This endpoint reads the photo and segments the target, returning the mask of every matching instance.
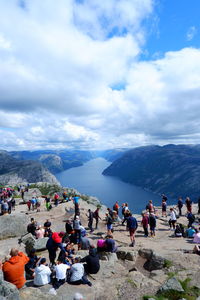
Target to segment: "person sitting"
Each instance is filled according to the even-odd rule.
[[[76,285],[82,284],[86,284],[90,286],[92,286],[92,284],[87,278],[85,274],[85,272],[84,267],[82,263],[80,263],[80,259],[81,258],[77,257],[75,258],[75,262],[71,267],[70,272],[69,270],[70,275],[68,281],[68,283]]]
[[[27,232],[32,234],[34,237],[36,235],[37,223],[34,219],[35,218],[31,218],[31,223],[28,224],[27,228]]]
[[[41,225],[39,225],[35,232],[36,237],[36,239],[43,238],[44,238],[45,231],[44,228],[43,229]]]
[[[199,231],[194,234],[193,243],[195,243],[200,244],[200,231]]]
[[[10,252],[11,258],[3,264],[3,268],[2,268],[4,275],[4,279],[9,282],[13,284],[19,289],[23,287],[26,281],[24,274],[25,274],[25,265],[28,263],[29,259],[23,252],[19,252],[16,248],[12,248]]]
[[[193,251],[193,253],[200,255],[200,247],[197,245],[195,245]]]
[[[36,250],[33,248],[32,248],[29,255],[28,254],[29,260],[29,262],[25,265],[26,277],[28,279],[32,279],[34,277],[34,273],[35,271],[36,265],[39,259],[36,254]]]
[[[97,242],[97,250],[98,252],[102,252],[105,251],[106,247],[106,241],[103,239],[99,239]]]
[[[86,274],[96,274],[99,270],[100,269],[99,256],[97,252],[97,249],[94,248],[94,246],[92,246],[89,251],[89,255],[88,255],[81,259],[81,262],[85,262],[84,267]]]
[[[192,227],[193,222],[194,224],[195,218],[194,214],[191,213],[193,212],[189,212],[187,216],[188,222],[188,228]]]
[[[186,232],[186,236],[189,238],[193,238],[195,233],[196,233],[196,231],[194,227],[191,227],[187,229]]]
[[[34,284],[36,286],[42,286],[46,284],[50,283],[51,279],[50,280],[51,271],[49,267],[47,266],[46,262],[46,258],[41,258],[39,262],[38,267],[37,265],[35,269]]]
[[[68,244],[66,244],[65,248],[66,252],[64,252],[61,250],[58,257],[58,261],[62,261],[61,262],[70,266],[73,264],[73,261],[75,250],[73,246],[75,245],[72,243],[68,242]]]
[[[175,230],[174,235],[175,233],[175,237],[182,237],[182,230],[180,226],[180,225],[177,224]]]
[[[82,237],[81,235],[81,237],[80,246],[81,250],[89,250],[91,245],[91,242],[87,235],[86,233],[86,235]]]
[[[72,225],[70,220],[66,220],[65,228],[66,232],[68,235],[72,233],[73,230]]]
[[[105,245],[105,249],[104,251],[113,253],[117,251],[117,247],[114,240],[113,241],[113,237],[112,235],[108,235],[106,236]]]
[[[71,267],[63,263],[59,260],[58,260],[56,265],[55,267],[55,271],[56,275],[54,280],[53,282],[53,286],[55,290],[57,289],[66,282],[67,272],[70,268]]]

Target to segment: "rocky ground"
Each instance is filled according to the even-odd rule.
[[[200,271],[200,256],[190,253],[185,253],[185,250],[192,250],[194,246],[189,239],[183,238],[175,238],[172,231],[169,230],[168,222],[168,218],[162,218],[158,208],[158,215],[156,235],[154,238],[144,236],[142,228],[139,222],[139,227],[136,234],[136,243],[135,247],[129,247],[130,239],[126,227],[115,223],[113,236],[118,245],[118,250],[117,254],[106,254],[102,257],[101,264],[101,268],[98,274],[94,275],[90,279],[92,283],[92,287],[82,285],[75,287],[68,284],[67,283],[60,287],[56,296],[49,295],[48,292],[51,287],[50,285],[39,288],[32,287],[32,282],[27,282],[27,288],[22,289],[19,294],[20,299],[51,299],[68,300],[72,299],[75,292],[80,292],[88,300],[106,300],[143,299],[143,295],[154,295],[165,284],[169,282],[170,287],[175,283],[177,292],[179,280],[187,280],[191,279],[190,286],[200,288],[199,269]],[[52,223],[52,229],[55,231],[63,231],[65,227],[65,219],[74,217],[73,202],[68,202],[55,207],[48,213],[43,203],[40,212],[27,212],[27,205],[17,205],[15,211],[11,214],[17,219],[20,215],[24,220],[24,224],[25,228],[31,217],[34,217],[39,223],[43,224],[46,219],[50,219]],[[24,244],[18,245],[18,236],[0,240],[0,259],[7,255],[11,247],[17,247],[24,252]],[[87,227],[87,218],[86,213],[89,208],[95,210],[96,206],[82,200],[80,201],[81,211],[81,219],[83,226]],[[105,223],[100,220],[99,227],[94,233],[89,235],[95,245],[98,238],[105,235],[106,231]],[[187,224],[187,218],[184,216],[177,219],[181,224]],[[100,214],[102,220],[105,216],[106,208],[102,207]],[[48,258],[47,251],[43,251],[38,254]],[[85,251],[79,251],[77,254],[83,256],[87,254]],[[6,216],[1,216],[0,223],[6,220]],[[166,299],[180,299],[185,297],[174,298],[170,297]],[[140,221],[142,216],[137,216],[138,221]],[[196,297],[185,299],[197,299],[197,295]],[[197,207],[195,207],[193,212],[197,211]],[[0,233],[2,228],[0,224]]]

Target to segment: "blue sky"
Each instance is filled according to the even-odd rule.
[[[156,58],[156,54],[157,55],[162,57],[166,52],[171,51],[176,51],[180,50],[185,47],[200,47],[200,0],[157,0],[154,12],[152,16],[146,20],[144,20],[144,25],[152,30],[147,32],[148,37],[143,51],[147,50],[147,54],[142,56],[142,59],[149,59]]]
[[[0,124],[1,148],[9,150],[78,148],[87,149],[105,149],[119,147],[133,147],[152,144],[183,143],[200,143],[200,121],[199,117],[200,105],[200,29],[199,19],[200,0],[77,0],[15,0],[0,0]]]

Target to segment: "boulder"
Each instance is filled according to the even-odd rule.
[[[23,235],[27,232],[27,225],[29,220],[27,216],[23,214],[24,215],[14,215],[10,214],[12,215],[6,215],[0,216],[0,240],[3,239],[5,239],[13,237],[17,237]]]
[[[32,188],[27,191],[29,192],[25,192],[24,195],[24,201],[25,203],[32,199],[32,197],[41,197],[42,195],[42,194],[38,188]]]
[[[21,240],[25,245],[26,253],[29,254],[32,248],[35,248],[36,251],[41,251],[46,250],[46,246],[48,239],[48,237],[41,238],[39,239],[35,239],[32,234],[28,234],[21,239]]]
[[[114,262],[118,260],[116,253],[104,252],[100,252],[99,254],[100,260],[112,262]]]
[[[159,292],[168,291],[168,290],[172,290],[180,292],[184,292],[184,291],[179,281],[174,277],[173,277],[169,279],[160,287]]]
[[[35,288],[32,287],[28,288],[20,290],[20,300],[39,300],[37,299],[43,300],[47,300],[56,299],[58,298],[54,296],[49,294],[50,293],[43,293],[39,288]]]
[[[1,270],[0,273],[0,299],[11,300],[19,300],[19,292],[15,285],[12,284],[8,282],[3,280],[3,274]]]
[[[162,257],[158,255],[154,254],[153,254],[151,258],[144,264],[144,268],[149,271],[162,269],[164,267],[165,263],[165,259]]]
[[[116,253],[117,254],[117,258],[123,260],[136,261],[137,255],[137,251],[131,250],[129,249],[131,248],[122,247],[118,248],[118,249]]]
[[[138,253],[141,257],[149,260],[149,258],[150,260],[153,254],[153,250],[149,249],[139,249]]]

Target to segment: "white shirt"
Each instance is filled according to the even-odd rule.
[[[44,264],[39,265],[41,266],[36,267],[35,271],[34,284],[34,285],[39,286],[40,286],[50,283],[50,277],[51,271],[49,267],[44,265]]]
[[[56,276],[57,280],[61,280],[66,278],[66,273],[67,269],[71,268],[67,265],[62,263],[57,265],[56,265],[55,269],[56,273]]]
[[[174,211],[171,211],[170,216],[170,220],[175,221],[176,221],[176,215]]]

